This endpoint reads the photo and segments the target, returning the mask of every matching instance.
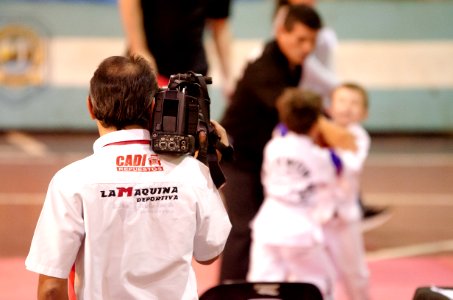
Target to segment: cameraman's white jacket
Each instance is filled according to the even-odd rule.
[[[148,130],[123,130],[104,135],[95,142],[93,155],[69,165],[58,172],[51,181],[26,262],[27,269],[38,273],[60,278],[67,278],[74,261],[76,266],[76,277],[75,288],[78,300],[89,299],[197,299],[197,285],[195,275],[191,265],[192,257],[204,261],[221,254],[231,226],[218,191],[212,182],[208,168],[192,157],[188,156],[175,157],[158,155],[152,152],[149,144],[150,138]]]

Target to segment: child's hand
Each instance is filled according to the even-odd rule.
[[[354,136],[344,128],[335,124],[331,121],[324,117],[321,117],[319,121],[319,128],[322,139],[322,141],[330,147],[334,148],[338,148],[343,150],[356,151],[357,149]]]

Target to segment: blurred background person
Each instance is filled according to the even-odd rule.
[[[276,30],[275,38],[266,43],[264,50],[258,58],[247,65],[242,76],[239,80],[231,101],[224,114],[221,123],[230,135],[235,149],[235,161],[230,163],[224,162],[223,167],[228,183],[223,190],[228,210],[233,227],[226,245],[222,261],[220,280],[245,280],[248,269],[251,238],[249,224],[258,210],[264,198],[260,177],[264,146],[271,137],[274,128],[278,122],[278,115],[275,105],[276,99],[286,87],[297,87],[301,78],[302,64],[315,47],[316,37],[318,31],[322,26],[321,18],[313,8],[305,5],[296,5],[289,8],[284,21],[280,24]]]
[[[316,43],[314,50],[307,58],[304,63],[302,81],[301,79],[300,85],[303,89],[310,90],[319,94],[323,97],[325,107],[328,103],[330,95],[333,89],[339,82],[335,69],[335,53],[338,43],[337,35],[333,29],[324,25],[319,31],[317,36]],[[289,5],[300,4],[304,4],[313,7],[316,5],[316,0],[276,0],[274,16],[274,28],[277,28],[282,21],[283,21]]]
[[[359,199],[361,184],[361,177],[365,162],[369,152],[371,140],[370,136],[361,124],[365,121],[368,115],[369,103],[368,93],[363,87],[355,83],[346,82],[341,84],[334,89],[328,111],[333,123],[345,129],[355,137],[356,151],[335,150],[341,160],[341,171],[333,188],[332,198],[321,209],[327,251],[331,257],[338,274],[338,278],[344,285],[349,300],[369,300],[369,273],[365,255],[365,249],[361,227],[362,212]]]
[[[338,40],[336,32],[333,28],[324,25],[319,31],[317,36],[315,48],[305,61],[303,67],[303,75],[299,86],[304,89],[314,91],[322,96],[325,108],[330,106],[330,98],[333,91],[340,83],[339,79],[335,71],[335,56],[338,45]],[[388,208],[384,207],[377,207],[368,205],[363,202],[362,196],[360,193],[359,198],[363,219],[362,226],[362,230],[369,230],[386,222],[390,215]],[[313,7],[317,4],[317,0],[276,0],[275,4],[274,21],[274,29],[283,21],[289,5],[300,4],[304,4]]]
[[[331,198],[332,187],[336,181],[336,173],[335,166],[332,162],[329,150],[316,144],[322,133],[320,124],[323,110],[322,100],[319,94],[293,87],[285,89],[276,104],[281,124],[289,130],[285,135],[275,135],[265,146],[261,176],[265,199],[252,223],[252,240],[249,271],[247,277],[248,281],[299,282],[308,282],[317,286],[323,294],[324,299],[333,299],[335,276],[334,268],[325,247],[322,227],[315,217],[318,205],[324,202],[322,198]]]
[[[231,68],[230,57],[232,38],[229,26],[230,0],[198,0],[194,1],[180,0],[119,0],[118,4],[129,53],[142,55],[149,60],[158,74],[158,81],[161,86],[166,85],[171,75],[191,71],[205,75],[208,71],[208,63],[203,42],[204,33],[206,28],[211,32],[223,76],[222,84],[225,94],[229,95],[231,91]]]

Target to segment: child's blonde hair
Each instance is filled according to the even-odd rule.
[[[366,111],[367,110],[369,109],[369,98],[368,93],[364,87],[357,83],[353,82],[346,82],[342,83],[336,87],[334,89],[332,92],[332,97],[337,90],[341,88],[345,88],[356,91],[360,94],[361,94],[363,100],[363,104]]]

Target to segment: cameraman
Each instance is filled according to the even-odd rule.
[[[39,273],[38,299],[68,299],[67,280],[71,267],[75,264],[76,275],[75,290],[78,299],[197,299],[197,287],[195,275],[191,264],[192,258],[203,264],[211,264],[222,251],[231,226],[218,191],[214,186],[207,167],[189,155],[179,156],[158,155],[151,150],[148,127],[153,96],[157,89],[156,77],[144,58],[112,56],[104,60],[95,72],[90,83],[90,92],[87,102],[89,113],[96,122],[100,136],[94,143],[94,154],[67,166],[58,172],[51,181],[26,262],[26,269]]]

